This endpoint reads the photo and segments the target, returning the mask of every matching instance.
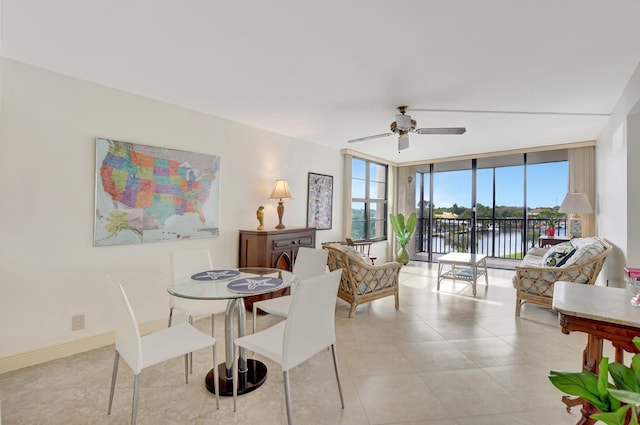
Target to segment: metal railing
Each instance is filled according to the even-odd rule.
[[[499,219],[478,219],[476,226],[476,253],[488,255],[488,257],[501,258],[522,259],[530,247],[538,246],[540,237],[546,234],[548,219],[541,219],[529,218],[525,229],[525,220],[514,218],[503,218]],[[421,231],[416,234],[416,252],[429,252],[429,245],[433,254],[445,254],[451,252],[471,252],[471,220],[455,218],[434,218],[430,230],[428,218],[418,220],[418,229]],[[559,236],[566,236],[566,220],[562,219],[554,226],[555,234]]]

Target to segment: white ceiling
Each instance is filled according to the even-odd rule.
[[[411,135],[411,148],[397,153],[395,136],[349,145],[346,140],[386,132],[399,104],[414,108],[554,112],[609,114],[640,60],[640,1],[636,0],[384,0],[235,0],[2,0],[2,56],[54,71],[316,143],[359,151],[398,163],[468,154],[594,140],[608,117],[588,116],[410,112],[420,127],[466,126],[467,134],[460,136]]]

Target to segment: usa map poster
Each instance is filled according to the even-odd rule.
[[[219,187],[220,157],[216,156],[97,138],[96,143],[96,180],[94,246],[105,246],[215,237],[219,237]]]

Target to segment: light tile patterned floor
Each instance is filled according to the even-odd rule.
[[[346,408],[341,410],[329,351],[321,353],[291,372],[294,420],[298,425],[460,425],[575,424],[579,418],[578,408],[567,414],[560,401],[561,394],[548,381],[547,374],[550,369],[578,370],[586,338],[585,334],[562,335],[553,312],[534,306],[524,306],[520,320],[514,318],[515,294],[511,284],[512,271],[490,269],[488,286],[478,283],[478,297],[472,298],[470,284],[444,280],[439,293],[435,291],[437,266],[413,262],[401,272],[401,308],[395,311],[392,296],[358,308],[355,318],[348,319],[348,304],[338,301],[336,310],[337,346]],[[0,375],[3,424],[125,424],[129,422],[132,392],[132,374],[122,361],[112,416],[106,415],[114,346],[101,349]],[[211,365],[210,351],[194,352],[194,372],[190,384],[184,385],[182,359],[177,359],[143,371],[138,424],[286,424],[281,370],[267,359],[270,375],[262,388],[239,398],[238,412],[234,413],[231,398],[222,398],[220,410],[215,410],[214,397],[204,388],[203,377]],[[221,316],[216,322],[218,360],[224,357],[223,321]],[[263,328],[279,320],[270,316],[259,316],[258,327]],[[196,325],[204,331],[210,330],[210,321],[202,318]]]

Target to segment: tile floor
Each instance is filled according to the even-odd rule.
[[[412,263],[401,270],[401,310],[395,311],[392,296],[358,308],[355,318],[347,319],[348,305],[338,300],[336,312],[337,346],[346,409],[341,409],[329,350],[292,370],[293,416],[297,425],[454,425],[575,424],[579,418],[579,408],[567,413],[560,401],[561,393],[548,382],[547,374],[550,369],[578,370],[586,336],[579,333],[562,335],[553,312],[534,306],[524,305],[521,319],[514,319],[515,294],[511,284],[512,271],[489,269],[489,286],[479,283],[477,298],[472,298],[470,285],[461,282],[443,281],[439,294],[435,289],[437,265]],[[2,402],[2,424],[129,424],[133,381],[131,371],[121,362],[112,415],[106,414],[113,355],[113,345],[74,356],[0,375],[0,398]],[[195,352],[193,377],[189,384],[184,384],[182,359],[177,359],[142,371],[138,424],[286,424],[281,370],[268,360],[269,376],[263,387],[239,398],[238,412],[234,413],[231,398],[222,398],[217,411],[213,396],[206,391],[203,378],[211,363],[210,350]],[[224,357],[223,319],[216,319],[217,351],[219,361]],[[270,316],[259,316],[258,326],[262,328],[279,320]],[[210,329],[210,319],[200,319],[196,325],[205,331]]]

